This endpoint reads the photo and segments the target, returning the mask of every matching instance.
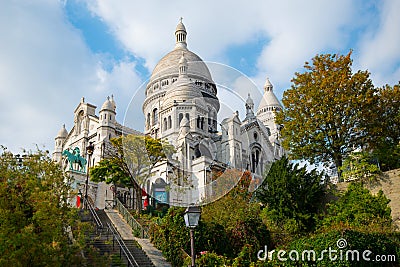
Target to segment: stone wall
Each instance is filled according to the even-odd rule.
[[[391,208],[392,212],[392,217],[397,226],[400,228],[400,169],[390,171],[386,172],[382,175],[382,178],[377,185],[367,186],[367,188],[375,195],[381,188],[384,193],[391,201],[389,204]],[[340,191],[345,191],[349,183],[344,182],[339,184],[338,182],[337,187]]]

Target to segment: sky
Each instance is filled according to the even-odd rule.
[[[0,143],[16,154],[24,149],[33,150],[37,147],[51,152],[54,148],[54,138],[64,123],[69,131],[73,125],[73,112],[82,98],[100,108],[107,96],[114,95],[117,106],[117,120],[123,124],[125,114],[132,98],[144,97],[138,91],[148,79],[154,67],[163,56],[174,48],[175,41],[174,30],[181,16],[188,32],[187,40],[189,49],[199,55],[205,61],[228,65],[249,78],[261,92],[267,76],[272,83],[277,97],[281,99],[284,91],[289,88],[295,73],[304,71],[303,65],[317,54],[330,53],[347,54],[352,48],[353,70],[369,70],[375,86],[398,84],[400,77],[400,0],[311,0],[297,1],[293,0],[271,1],[258,0],[250,1],[192,1],[84,0],[13,0],[2,2],[0,13]],[[138,112],[138,121],[144,116]]]

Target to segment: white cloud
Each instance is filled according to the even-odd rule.
[[[387,83],[391,84],[398,83],[400,80],[400,27],[400,17],[398,13],[400,9],[400,1],[394,0],[386,0],[380,10],[380,14],[376,18],[378,21],[378,27],[375,27],[366,32],[360,44],[360,50],[358,66],[363,69],[368,69],[377,87]]]
[[[160,58],[174,47],[174,33],[179,17],[183,16],[188,32],[188,47],[207,61],[220,61],[225,64],[227,47],[249,43],[260,36],[265,37],[265,42],[256,64],[257,73],[251,78],[258,84],[261,91],[266,76],[270,77],[279,98],[288,86],[296,70],[301,70],[304,63],[318,53],[346,52],[353,47],[355,67],[370,70],[375,83],[396,83],[400,76],[400,18],[396,13],[400,8],[399,0],[385,0],[377,13],[373,1],[354,0],[322,1],[318,0],[302,1],[213,1],[209,0],[193,3],[185,1],[132,1],[128,0],[112,1],[86,0],[91,10],[109,27],[111,32],[124,48],[136,56],[144,59],[150,72]],[[0,115],[0,144],[4,144],[15,150],[21,147],[32,147],[32,143],[45,144],[51,151],[53,138],[63,123],[72,126],[72,112],[83,95],[91,103],[101,105],[107,95],[115,94],[120,122],[130,98],[140,83],[140,77],[135,70],[136,64],[127,59],[112,63],[105,68],[102,64],[104,55],[93,54],[86,45],[83,34],[69,23],[64,13],[62,1],[21,1],[3,2],[0,11],[0,30],[1,34],[0,51],[0,104],[2,111]]]
[[[110,26],[114,34],[124,45],[128,50],[146,60],[146,66],[151,70],[159,59],[174,47],[174,30],[180,16],[184,16],[184,22],[188,31],[188,45],[191,50],[199,54],[205,61],[224,61],[226,48],[233,44],[244,44],[252,41],[257,36],[267,36],[266,42],[257,62],[258,73],[255,78],[261,88],[267,74],[274,81],[276,89],[288,85],[295,71],[302,67],[304,63],[318,53],[328,50],[340,50],[344,43],[348,42],[348,32],[358,25],[356,21],[360,16],[356,11],[360,4],[358,1],[321,1],[317,0],[307,1],[249,1],[202,1],[195,4],[190,4],[180,1],[169,2],[161,1],[104,1],[92,0],[88,2],[92,11]],[[351,29],[344,32],[344,28]]]
[[[121,98],[127,94],[127,86],[136,84],[133,80],[138,79],[129,70],[133,66],[126,62],[118,63],[111,73],[107,74],[103,83],[97,75],[102,69],[100,62],[100,57],[91,53],[83,40],[81,33],[70,25],[63,12],[62,3],[55,1],[8,1],[3,3],[0,12],[0,30],[1,34],[0,51],[0,106],[2,110],[0,114],[0,120],[2,124],[0,132],[0,144],[6,145],[11,151],[19,152],[20,148],[35,149],[35,144],[52,151],[54,137],[64,122],[70,130],[73,122],[73,111],[83,95],[89,101],[96,104],[101,104],[108,92],[106,88],[122,91]],[[104,92],[99,93],[97,89],[102,86]]]

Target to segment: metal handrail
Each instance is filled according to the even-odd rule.
[[[139,267],[139,264],[138,264],[128,248],[117,230],[113,224],[107,223],[107,227],[110,232],[112,233],[113,237],[117,242],[120,249],[120,252],[124,252],[123,253],[128,262],[128,267],[130,266],[134,266]],[[90,202],[85,199],[84,200],[84,204],[86,208],[87,206],[98,228],[103,228],[103,225],[95,210]]]
[[[92,205],[88,200],[84,199],[84,206],[88,208],[91,213],[92,217],[93,217],[96,224],[98,228],[103,228],[103,225],[100,219],[97,214]]]
[[[134,266],[139,267],[139,264],[138,264],[123,240],[119,233],[112,224],[108,223],[107,224],[107,225],[117,242],[121,252],[123,252],[124,255],[128,261],[128,267],[131,265]]]
[[[116,202],[116,208],[130,226],[132,229],[139,230],[140,232],[140,237],[143,238],[149,238],[148,232],[147,231],[133,216],[122,203],[117,197]]]

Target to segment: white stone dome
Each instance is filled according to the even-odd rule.
[[[181,31],[187,32],[186,31],[186,29],[183,23],[182,22],[182,17],[179,23],[178,23],[176,28],[176,32]]]
[[[277,107],[281,108],[281,105],[279,101],[275,95],[272,91],[266,91],[263,96],[259,106],[258,109],[259,110],[266,107]]]
[[[57,135],[58,138],[66,138],[68,135],[68,133],[65,127],[65,123],[59,131]]]
[[[153,71],[150,79],[150,83],[155,80],[159,79],[163,77],[171,77],[178,76],[178,68],[179,62],[183,52],[184,54],[189,66],[188,71],[188,76],[197,77],[202,78],[212,83],[212,78],[209,70],[207,66],[199,56],[189,50],[182,48],[175,48],[161,59],[155,67]]]
[[[282,106],[273,91],[273,86],[267,77],[264,87],[264,93],[259,105],[257,112],[257,114],[260,114],[269,111],[277,109],[282,109]]]
[[[112,102],[109,97],[108,97],[104,103],[103,104],[101,108],[101,110],[106,110],[115,111],[115,101],[113,104],[113,100]]]

